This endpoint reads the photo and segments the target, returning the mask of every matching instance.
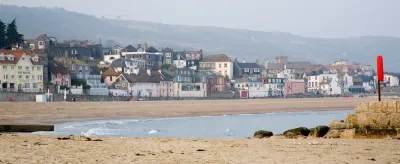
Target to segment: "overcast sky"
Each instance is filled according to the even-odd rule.
[[[58,7],[62,7],[68,10],[93,15],[98,17],[115,18],[120,15],[121,19],[137,20],[172,24],[191,25],[214,26],[255,30],[261,31],[288,32],[304,36],[319,37],[347,37],[371,35],[380,35],[400,37],[400,0],[0,0],[4,4],[13,4],[23,6]]]

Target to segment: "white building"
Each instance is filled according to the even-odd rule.
[[[387,86],[393,86],[391,87],[395,86],[399,86],[399,78],[397,76],[389,74],[385,74],[384,77],[384,82],[388,83],[387,84]]]
[[[174,97],[206,97],[207,95],[207,87],[206,83],[173,83],[174,92],[173,93]]]
[[[104,63],[109,64],[111,64],[113,61],[121,58],[121,53],[122,53],[124,49],[121,47],[117,45],[118,46],[114,46],[109,52],[110,53],[105,54],[104,57]]]
[[[90,95],[107,95],[109,94],[107,86],[105,83],[101,83],[101,75],[89,75],[87,79],[86,80],[87,85],[90,85]]]
[[[330,95],[342,94],[342,88],[337,74],[320,74],[318,75],[308,76],[308,92],[312,92],[321,94]]]
[[[294,80],[296,78],[295,69],[287,68],[285,64],[285,69],[277,74],[277,78],[281,78],[289,80]]]

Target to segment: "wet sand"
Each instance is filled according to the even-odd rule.
[[[143,117],[173,117],[196,116],[234,114],[253,114],[277,112],[296,112],[315,111],[338,110],[351,110],[355,109],[356,105],[361,102],[370,101],[376,99],[360,98],[320,98],[316,99],[269,99],[229,100],[211,100],[159,101],[143,101],[121,102],[64,102],[46,103],[24,102],[0,102],[0,123],[15,123],[24,122],[47,123],[60,123],[78,119],[85,120],[93,119],[97,120],[102,119],[125,119]]]

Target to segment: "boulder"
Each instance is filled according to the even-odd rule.
[[[341,129],[346,129],[347,127],[346,123],[345,122],[340,120],[341,121],[337,120],[331,120],[329,126],[330,129],[340,130]]]
[[[340,134],[342,130],[330,129],[332,130],[327,131],[329,132],[323,137],[326,138],[340,138]]]
[[[340,134],[340,138],[345,139],[351,139],[355,138],[355,129],[345,129],[341,130]]]
[[[311,128],[309,129],[310,131],[309,136],[313,137],[315,133],[315,128]]]
[[[355,114],[349,114],[348,116],[347,114],[345,125],[346,123],[346,128],[351,128],[358,127],[357,119],[357,115]]]
[[[360,138],[387,138],[389,136],[397,136],[397,130],[392,128],[379,129],[375,129],[370,127],[363,127],[361,128],[356,128],[355,130],[355,134]]]
[[[300,128],[291,129],[284,132],[283,135],[287,138],[292,138],[305,137],[309,135],[310,131],[310,130],[305,127],[298,127]]]
[[[314,131],[313,136],[316,137],[324,137],[328,132],[330,128],[327,126],[317,126]]]
[[[369,103],[363,102],[365,103],[359,103],[356,108],[355,112],[358,113],[364,113],[368,112]]]
[[[274,135],[273,134],[271,131],[259,130],[260,131],[256,131],[254,134],[253,138],[259,138],[257,139],[265,138],[269,138]]]

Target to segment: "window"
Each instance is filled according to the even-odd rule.
[[[36,62],[40,61],[39,60],[39,59],[36,55],[34,58],[35,63]]]
[[[38,42],[39,46],[43,46],[43,41],[40,41]]]
[[[29,79],[29,75],[26,75],[26,79]]]
[[[221,68],[221,64],[219,64],[219,68]]]
[[[74,51],[73,49],[71,53],[74,54],[78,54],[78,52],[75,48]]]
[[[21,60],[25,60],[25,57],[23,56],[22,55]]]
[[[38,84],[37,83],[33,83],[33,88],[38,88]]]
[[[7,70],[7,66],[3,66],[3,70]]]
[[[82,66],[79,66],[79,70],[82,70]]]
[[[5,59],[4,55],[0,55],[0,60],[4,60]]]
[[[122,87],[125,87],[125,83],[122,83]]]
[[[249,70],[250,69],[246,68],[245,67],[244,72],[249,72]]]
[[[5,81],[7,78],[8,80],[8,75],[6,73],[4,76]]]
[[[14,60],[14,56],[9,56],[9,60]]]
[[[15,78],[14,75],[11,75],[11,78],[14,79]]]
[[[227,68],[227,63],[224,63],[224,67]]]
[[[30,88],[30,83],[25,83],[25,87],[23,88]]]
[[[38,65],[37,70],[41,70],[41,67],[39,66]]]
[[[15,68],[15,66],[11,66],[11,69],[14,70]]]
[[[28,70],[30,69],[29,66],[26,66],[25,69]]]
[[[38,80],[43,80],[43,79],[42,75],[39,75],[38,78]]]
[[[271,83],[271,79],[268,79],[268,83]]]
[[[22,68],[22,66],[18,66],[18,69],[21,70]]]
[[[228,73],[226,69],[225,71],[225,75],[228,75]]]
[[[58,50],[57,53],[57,55],[61,55],[61,50]]]
[[[18,75],[18,78],[21,79],[22,77],[22,75]]]
[[[112,76],[109,77],[110,81],[113,81]]]
[[[272,79],[272,83],[275,83],[275,79]]]
[[[259,70],[260,69],[256,68],[255,67],[254,72],[259,72]]]

